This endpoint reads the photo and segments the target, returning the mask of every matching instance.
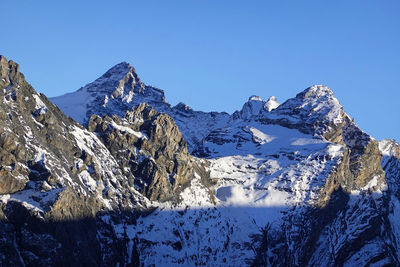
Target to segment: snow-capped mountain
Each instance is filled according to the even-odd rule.
[[[165,102],[164,91],[141,83],[133,67],[126,63],[117,64],[98,79],[75,92],[51,99],[61,110],[29,86],[15,63],[1,56],[0,113],[2,128],[0,136],[0,248],[1,265],[25,266],[59,265],[182,266],[398,266],[400,256],[400,197],[398,186],[400,175],[400,145],[394,141],[386,140],[379,142],[361,130],[347,114],[330,89],[321,85],[312,86],[280,105],[274,96],[265,101],[257,96],[251,96],[241,109],[232,114],[195,111],[183,103],[173,106]],[[77,121],[67,118],[60,110]]]
[[[154,87],[145,85],[140,79],[136,73],[135,69],[127,63],[123,62],[113,67],[95,81],[86,85],[75,92],[52,98],[51,101],[57,105],[67,115],[84,125],[88,123],[90,116],[94,114],[102,116],[115,114],[119,116],[124,116],[125,112],[141,103],[147,103],[160,112],[166,113],[174,118],[188,144],[189,150],[192,151],[210,131],[224,124],[230,118],[227,113],[195,111],[185,104],[181,103],[173,107],[165,101],[164,91]]]

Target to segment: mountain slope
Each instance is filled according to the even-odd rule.
[[[35,264],[44,265],[56,262],[60,255],[74,254],[70,262],[81,261],[85,254],[70,247],[69,242],[98,244],[98,240],[86,240],[94,237],[81,237],[78,232],[72,234],[71,241],[61,233],[57,222],[76,221],[86,218],[91,218],[100,212],[108,212],[117,209],[133,209],[147,204],[141,194],[129,186],[130,181],[118,168],[117,162],[99,139],[80,125],[67,117],[43,95],[38,94],[25,80],[16,63],[1,57],[0,111],[1,115],[1,156],[0,201],[2,222],[14,231],[14,243],[7,245],[6,252],[18,250],[19,264],[31,265]],[[100,251],[87,249],[87,253],[92,256]],[[42,239],[46,240],[42,249],[34,244],[40,244]],[[113,252],[110,259],[119,253]],[[14,259],[6,257],[6,262]],[[73,226],[67,224],[66,228]],[[25,225],[27,221],[32,223]]]
[[[201,165],[191,168],[196,164],[187,151],[186,144],[176,126],[167,115],[153,114],[136,125],[137,131],[114,124],[118,131],[111,132],[107,137],[119,135],[122,147],[131,149],[129,164],[138,167],[134,175],[126,169],[122,157],[127,155],[113,149],[117,143],[118,136],[107,142],[66,116],[43,95],[38,94],[25,80],[16,63],[1,57],[0,112],[1,119],[0,142],[0,222],[2,226],[0,248],[0,262],[4,265],[22,266],[27,265],[41,266],[74,264],[93,265],[110,265],[129,263],[127,255],[132,255],[133,248],[128,249],[132,241],[128,241],[118,234],[113,226],[115,222],[134,221],[136,217],[151,210],[151,200],[162,200],[173,197],[173,193],[167,190],[159,183],[169,170],[170,178],[179,181],[171,184],[178,188],[182,184],[186,186],[195,176],[194,169],[203,176],[207,174]],[[137,185],[140,179],[147,181],[158,178],[157,183],[145,188],[145,193]],[[178,137],[175,144],[164,136],[173,133]],[[141,143],[140,152],[128,141]],[[164,149],[164,154],[158,155],[154,147]],[[108,133],[106,124],[102,123],[106,128],[102,129],[103,137]],[[173,156],[177,149],[183,151],[177,156]],[[143,158],[146,155],[158,162]],[[160,127],[166,124],[171,126],[167,129]],[[172,147],[177,144],[181,147]]]
[[[1,56],[0,105],[1,130],[0,137],[0,261],[3,265],[24,266],[92,265],[147,266],[196,266],[201,265],[232,266],[399,266],[400,212],[398,182],[400,178],[400,148],[396,142],[387,140],[379,142],[360,129],[346,113],[330,89],[321,85],[312,86],[280,105],[273,96],[267,102],[254,95],[234,114],[195,111],[181,103],[174,107],[165,102],[163,91],[143,84],[133,68],[127,63],[118,64],[98,79],[75,92],[52,99],[65,113],[82,123],[87,129],[66,116],[44,96],[36,93],[26,82],[15,63]]]
[[[88,123],[91,115],[95,114],[100,116],[107,115],[111,116],[116,115],[123,117],[126,111],[136,106],[141,103],[147,103],[160,112],[166,113],[172,117],[178,126],[188,144],[189,151],[192,151],[211,130],[225,123],[229,117],[228,113],[194,111],[185,104],[181,103],[173,107],[165,101],[164,91],[151,86],[146,86],[140,79],[136,73],[135,69],[127,63],[123,62],[113,67],[95,81],[86,85],[75,92],[52,98],[50,100],[61,108],[66,114],[84,125]]]
[[[234,265],[252,262],[257,265],[290,266],[324,265],[329,266],[361,264],[366,265],[373,262],[396,264],[399,257],[389,248],[386,239],[388,210],[386,204],[387,182],[380,163],[382,158],[377,141],[361,131],[344,112],[342,107],[329,89],[322,86],[313,86],[273,110],[258,111],[243,119],[237,115],[222,128],[212,131],[202,142],[201,154],[209,158],[211,178],[216,180],[215,188],[217,200],[215,212],[201,207],[191,207],[175,217],[165,216],[161,210],[150,217],[143,219],[139,237],[153,244],[152,248],[141,248],[146,264],[155,261],[168,265],[183,262],[194,265],[210,263],[218,265],[225,260]],[[187,237],[181,253],[160,249],[164,247],[157,232],[175,233],[179,227],[184,227],[185,231],[192,234]],[[163,223],[147,229],[148,224],[152,224],[160,218],[169,222],[167,228]],[[194,227],[179,224],[182,219],[193,218]],[[206,236],[210,241],[202,243],[197,236]],[[176,242],[180,238],[172,235],[169,240]],[[192,260],[184,260],[181,255],[189,255]],[[224,233],[224,240],[219,233]]]

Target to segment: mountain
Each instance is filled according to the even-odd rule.
[[[232,114],[195,111],[183,103],[173,106],[165,102],[164,91],[142,83],[134,68],[126,63],[116,65],[95,81],[74,92],[48,100],[45,96],[37,93],[25,80],[16,63],[0,57],[0,116],[2,124],[0,138],[0,263],[9,266],[107,265],[130,266],[353,266],[396,266],[400,264],[399,190],[400,168],[400,145],[392,140],[377,141],[357,126],[328,87],[321,85],[312,86],[280,104],[274,96],[265,101],[257,96],[251,96],[241,109]]]
[[[57,105],[67,115],[71,117],[80,123],[86,125],[93,114],[102,116],[115,114],[122,117],[126,111],[136,106],[141,103],[147,103],[160,112],[165,113],[173,117],[175,122],[179,127],[185,139],[188,143],[189,151],[192,151],[212,129],[217,128],[229,119],[229,115],[226,113],[212,112],[210,113],[193,110],[185,104],[181,103],[173,107],[165,101],[164,91],[154,87],[145,85],[140,79],[136,73],[135,69],[127,63],[123,62],[113,67],[95,81],[86,85],[75,92],[52,98],[51,101]]]

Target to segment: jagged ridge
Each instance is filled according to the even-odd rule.
[[[113,265],[143,264],[178,265],[239,265],[310,266],[399,265],[398,243],[400,232],[397,220],[400,209],[398,188],[399,170],[399,147],[396,142],[384,141],[380,143],[361,130],[346,113],[329,88],[319,85],[311,87],[279,105],[272,96],[267,102],[253,95],[240,111],[231,114],[198,112],[181,103],[174,107],[166,103],[162,91],[143,84],[132,67],[125,62],[115,66],[94,82],[71,94],[54,99],[66,113],[84,123],[92,133],[67,118],[43,96],[36,94],[32,88],[21,95],[23,78],[15,64],[2,58],[1,74],[5,95],[3,103],[4,121],[11,115],[20,119],[12,131],[16,136],[29,132],[26,127],[32,128],[44,151],[55,154],[51,157],[72,179],[71,185],[65,174],[56,176],[59,166],[51,165],[46,153],[34,152],[24,159],[10,138],[5,138],[1,145],[1,171],[12,174],[0,187],[8,191],[1,195],[2,242],[4,264],[18,265],[23,263],[49,265],[56,264],[59,255],[78,255],[69,262],[78,264]],[[37,230],[37,217],[48,223],[56,218],[64,225],[50,224],[49,229],[72,229],[74,234],[69,244],[59,231]],[[8,161],[11,154],[33,174],[22,173],[22,183],[12,175],[16,165]],[[36,210],[40,202],[48,201],[46,192],[58,190],[54,198],[43,211]],[[88,237],[82,238],[78,233],[84,228],[81,217],[88,218],[91,226]],[[51,138],[51,134],[72,145],[63,146]],[[87,259],[75,249],[89,251]],[[78,220],[75,229],[67,220]],[[50,184],[53,175],[60,184]],[[205,158],[194,158],[189,152]],[[44,180],[51,188],[43,188]],[[48,252],[39,248],[44,244]],[[91,248],[86,244],[97,244]]]

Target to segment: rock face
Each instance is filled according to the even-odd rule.
[[[51,99],[53,103],[59,106],[66,114],[82,124],[87,124],[91,116],[95,114],[99,116],[116,114],[122,117],[129,108],[143,102],[164,106],[169,106],[165,102],[164,92],[162,90],[149,86],[144,85],[136,73],[135,69],[126,62],[122,62],[109,70],[103,75],[92,83],[88,84],[80,89],[76,92],[57,97]]]
[[[227,113],[195,111],[186,105],[181,103],[173,107],[165,101],[164,91],[151,86],[148,86],[141,82],[134,68],[127,63],[123,62],[113,67],[95,81],[86,85],[75,92],[52,98],[51,101],[61,108],[66,114],[84,125],[89,122],[91,115],[108,116],[116,115],[123,117],[127,111],[141,103],[147,103],[159,112],[165,113],[171,116],[179,128],[188,144],[189,151],[193,151],[195,148],[210,131],[225,123],[230,117]]]
[[[173,107],[165,102],[164,91],[142,83],[133,67],[126,63],[116,65],[95,81],[72,93],[52,99],[61,110],[27,83],[17,64],[0,56],[0,266],[63,266],[71,264],[86,266],[199,266],[395,266],[400,265],[400,189],[400,145],[394,141],[386,140],[379,142],[360,129],[346,113],[330,89],[321,85],[312,86],[281,104],[273,97],[266,101],[254,95],[234,114],[195,111],[181,102]],[[63,112],[83,124],[86,128],[66,116]]]
[[[196,171],[207,180],[207,173],[201,163],[196,161],[188,152],[186,143],[172,118],[165,114],[161,114],[145,103],[128,111],[123,118],[116,116],[110,117],[106,116],[102,118],[93,114],[89,122],[89,130],[95,132],[103,141],[114,157],[118,160],[120,167],[130,179],[134,180],[135,187],[150,200],[158,200],[162,201],[178,199],[180,192],[186,187],[194,176]]]
[[[244,167],[252,159],[231,159],[239,155],[244,156],[251,154],[258,160],[270,162],[265,170],[270,178],[259,178],[252,181],[235,177],[248,187],[261,190],[287,192],[278,196],[282,206],[293,202],[294,209],[282,216],[282,223],[269,225],[269,232],[259,239],[261,248],[257,253],[255,265],[292,266],[316,265],[321,266],[337,266],[360,263],[364,265],[377,261],[396,264],[397,258],[386,245],[382,236],[386,236],[387,223],[383,218],[388,217],[387,202],[385,195],[387,184],[385,173],[381,167],[382,157],[378,142],[358,128],[344,112],[342,107],[329,89],[322,86],[313,86],[271,111],[261,109],[242,120],[237,119],[224,128],[213,131],[206,137],[200,154],[204,155],[220,164],[224,161],[231,160]],[[248,168],[245,173],[264,170],[265,165]],[[223,189],[237,187],[229,183],[225,182]],[[371,250],[375,253],[370,258],[363,256]],[[221,192],[220,199],[227,201],[225,193]],[[373,242],[374,246],[366,246],[367,242]],[[262,198],[259,192],[258,202]],[[333,245],[333,250],[326,243]],[[339,238],[346,241],[337,242]],[[241,198],[238,193],[235,198]]]
[[[126,229],[122,227],[116,229],[114,225],[133,224],[138,216],[152,209],[149,203],[153,200],[164,201],[169,200],[179,202],[179,193],[188,186],[196,174],[202,181],[209,181],[202,162],[193,158],[188,152],[186,143],[174,122],[168,115],[159,113],[148,106],[143,105],[126,113],[124,119],[117,116],[103,118],[93,115],[88,128],[94,132],[90,132],[64,114],[43,95],[37,94],[19,71],[18,65],[1,57],[1,63],[0,114],[1,118],[0,139],[0,218],[2,227],[0,247],[2,247],[0,258],[1,265],[10,265],[55,266],[73,263],[80,265],[97,265],[134,264],[136,251],[132,241],[127,239]],[[140,91],[140,86],[133,89]],[[133,87],[134,81],[130,81]]]

